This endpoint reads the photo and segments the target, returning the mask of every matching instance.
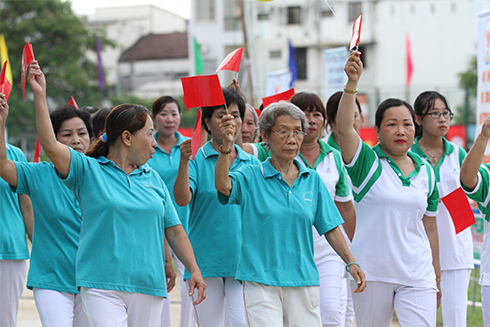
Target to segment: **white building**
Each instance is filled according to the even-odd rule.
[[[334,14],[324,0],[283,0],[267,2],[244,1],[244,13],[247,29],[248,48],[252,62],[254,95],[259,101],[265,95],[267,73],[288,67],[288,38],[297,49],[296,58],[298,69],[298,79],[294,86],[297,91],[308,91],[323,95],[325,86],[325,70],[324,53],[326,49],[349,45],[353,20],[362,12],[361,50],[365,68],[359,90],[367,95],[370,123],[374,123],[373,110],[381,100],[390,97],[400,97],[412,103],[417,95],[424,90],[438,90],[447,97],[453,109],[462,104],[464,95],[458,84],[458,74],[468,69],[471,58],[476,55],[476,16],[479,11],[490,8],[490,0],[364,0],[360,1],[346,0],[328,0]],[[240,23],[240,9],[238,0],[192,0],[192,10],[189,25],[189,42],[194,38],[202,45],[205,64],[205,73],[211,73],[230,50],[243,45],[243,36]],[[410,87],[406,86],[406,35],[410,37],[413,71]],[[227,77],[221,84],[229,82]]]
[[[118,62],[120,55],[142,37],[149,34],[159,34],[179,32],[186,32],[187,28],[187,20],[177,15],[165,10],[152,5],[142,5],[140,6],[114,7],[108,8],[97,8],[94,15],[88,18],[89,27],[96,29],[105,29],[107,38],[114,40],[117,44],[115,48],[110,48],[104,49],[102,56],[103,64],[106,75],[106,83],[110,85],[117,85],[117,90],[121,90],[118,84]]]

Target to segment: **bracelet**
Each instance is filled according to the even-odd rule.
[[[344,92],[350,94],[356,94],[358,91],[358,89],[352,90],[347,89],[345,84],[344,86]]]
[[[351,265],[355,265],[359,267],[360,269],[360,265],[359,264],[355,262],[350,262],[352,263],[348,263],[345,268],[347,272],[350,272],[349,268]]]
[[[442,277],[438,278],[436,278],[436,282],[438,282],[442,281]]]
[[[227,151],[223,151],[222,146],[221,144],[219,147],[219,152],[222,154],[230,154],[232,152],[232,148],[231,148]]]

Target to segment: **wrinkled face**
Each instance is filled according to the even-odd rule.
[[[320,137],[324,127],[325,121],[324,123],[324,118],[320,112],[319,111],[315,109],[312,111],[310,109],[306,109],[308,110],[304,111],[306,115],[307,121],[309,123],[309,127],[307,131],[307,135],[304,138],[305,142],[306,142],[310,143],[315,141]]]
[[[219,126],[221,121],[222,117],[227,114],[226,110],[223,106],[222,108],[216,109],[210,119],[206,119],[205,123],[210,131],[212,136],[213,140],[220,144],[222,143],[223,139]],[[235,134],[234,141],[236,141],[242,126],[242,122],[237,104],[234,104],[230,106],[229,105],[228,110],[229,114],[235,117],[234,122],[235,120]]]
[[[167,136],[175,134],[180,124],[181,118],[181,113],[179,113],[178,107],[175,102],[171,102],[166,104],[163,108],[157,115],[153,117],[156,129],[159,135],[163,135]]]
[[[56,137],[59,142],[72,148],[76,151],[81,153],[85,153],[88,151],[90,144],[90,139],[88,131],[86,126],[83,120],[77,117],[63,121]]]
[[[277,117],[268,138],[262,130],[262,137],[267,144],[269,145],[273,158],[285,161],[293,160],[297,156],[303,140],[302,127],[301,120],[296,119],[288,115],[284,115]]]
[[[412,146],[415,134],[415,126],[409,109],[403,106],[389,108],[385,111],[384,116],[379,128],[375,127],[379,143],[388,156],[397,156],[405,154],[409,149]]]
[[[437,137],[441,137],[445,136],[449,128],[451,120],[450,116],[451,112],[444,103],[441,99],[436,99],[434,103],[434,107],[427,110],[423,116],[417,116],[416,118],[418,123],[421,127],[423,131],[423,135],[429,135]],[[439,118],[432,118],[431,114],[435,116],[439,115]]]
[[[130,150],[130,156],[133,164],[140,166],[146,163],[152,156],[155,152],[156,142],[153,136],[153,132],[154,132],[152,119],[148,116],[145,126],[132,135],[132,140]]]
[[[249,109],[245,110],[245,114],[244,119],[241,130],[242,140],[243,143],[253,143],[256,129],[256,126],[255,126],[253,114],[248,110]]]

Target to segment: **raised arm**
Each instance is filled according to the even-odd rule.
[[[220,123],[220,127],[221,133],[223,137],[223,142],[220,153],[215,168],[215,187],[218,191],[227,196],[231,194],[232,187],[232,183],[231,179],[228,174],[230,165],[230,155],[232,151],[234,135],[236,127],[234,121],[234,117],[231,115],[224,115]]]
[[[339,135],[339,147],[340,147],[343,160],[347,164],[351,162],[357,150],[359,143],[359,137],[353,126],[356,105],[355,101],[357,92],[358,84],[363,69],[363,65],[360,59],[360,52],[354,52],[347,61],[344,69],[348,77],[348,81],[345,85],[343,94],[339,104],[339,107],[337,115],[337,127]]]
[[[191,139],[181,142],[180,146],[181,156],[179,164],[178,173],[174,185],[173,190],[174,196],[176,203],[180,206],[184,206],[188,204],[191,200],[193,195],[189,184],[189,163],[192,152],[191,143]]]
[[[3,93],[0,93],[0,176],[4,181],[13,186],[17,188],[17,171],[16,166],[14,162],[7,158],[7,154],[5,134],[7,116],[8,116],[9,107]]]
[[[34,93],[34,97],[36,112],[36,124],[39,136],[40,142],[44,150],[58,171],[63,177],[67,177],[69,172],[71,155],[69,148],[56,140],[56,136],[54,133],[49,114],[46,98],[46,83],[44,75],[36,61],[30,64],[28,80],[31,87]]]
[[[460,177],[461,183],[468,188],[472,190],[476,187],[478,179],[477,176],[481,163],[482,163],[485,151],[490,135],[490,116],[484,119],[481,131],[474,143],[472,147],[465,158],[462,165],[460,173]]]

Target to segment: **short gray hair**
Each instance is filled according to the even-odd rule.
[[[304,112],[295,105],[289,102],[284,101],[280,101],[277,103],[275,103],[268,106],[263,110],[260,116],[259,122],[259,126],[260,132],[264,131],[264,135],[269,136],[276,119],[283,115],[287,115],[293,118],[301,121],[302,131],[305,132],[307,131],[309,125],[306,120],[306,116]]]
[[[258,116],[256,111],[254,107],[251,105],[247,103],[246,105],[246,109],[251,112],[253,117],[254,123],[255,128],[253,137],[254,141],[258,135]]]

